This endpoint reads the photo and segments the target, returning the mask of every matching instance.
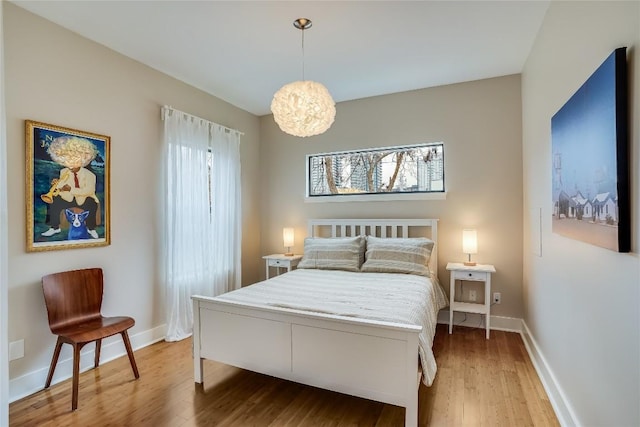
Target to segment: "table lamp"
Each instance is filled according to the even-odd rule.
[[[283,246],[287,248],[287,252],[283,255],[287,256],[291,256],[295,255],[291,252],[290,248],[294,246],[294,228],[289,227],[285,227],[284,229],[283,227]]]
[[[463,253],[468,254],[468,261],[464,262],[464,265],[469,266],[475,266],[476,262],[471,262],[471,254],[477,254],[477,231],[474,229],[464,229],[463,234],[462,241]]]

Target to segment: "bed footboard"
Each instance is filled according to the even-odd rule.
[[[418,406],[418,335],[422,329],[420,326],[356,319],[293,310],[238,304],[206,297],[193,296],[194,329],[193,334],[194,378],[196,383],[203,383],[203,360],[208,359],[276,377],[343,393],[406,407],[405,426],[417,426]]]

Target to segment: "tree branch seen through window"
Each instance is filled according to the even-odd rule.
[[[440,192],[444,192],[444,145],[440,143],[375,149],[328,153],[307,156],[308,167],[307,188],[308,196],[363,194]]]

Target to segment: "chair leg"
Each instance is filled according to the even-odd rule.
[[[61,341],[60,337],[58,337],[51,363],[46,382],[44,387],[46,390],[50,386],[52,379],[57,363],[63,342]]]
[[[74,342],[73,347],[74,356],[73,354],[73,375],[72,398],[72,411],[76,410],[78,405],[78,394],[80,362],[80,350],[82,346],[75,343]]]
[[[131,347],[127,331],[126,330],[121,333],[124,344],[126,348],[127,352],[135,378],[137,379],[139,378],[139,374],[138,370]]]
[[[99,365],[100,356],[101,348],[101,343],[102,339],[97,339],[96,342],[95,355],[94,368],[97,368]]]

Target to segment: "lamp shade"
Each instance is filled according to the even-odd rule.
[[[320,83],[312,81],[297,81],[285,85],[275,93],[271,105],[271,109],[275,121],[283,132],[298,137],[307,137],[321,134],[330,128],[334,121],[336,113],[335,103],[326,87]]]
[[[463,249],[463,253],[468,254],[477,254],[477,231],[474,229],[464,229],[463,232],[462,243]]]
[[[289,248],[294,246],[294,228],[286,227],[287,228],[283,228],[283,246]]]

